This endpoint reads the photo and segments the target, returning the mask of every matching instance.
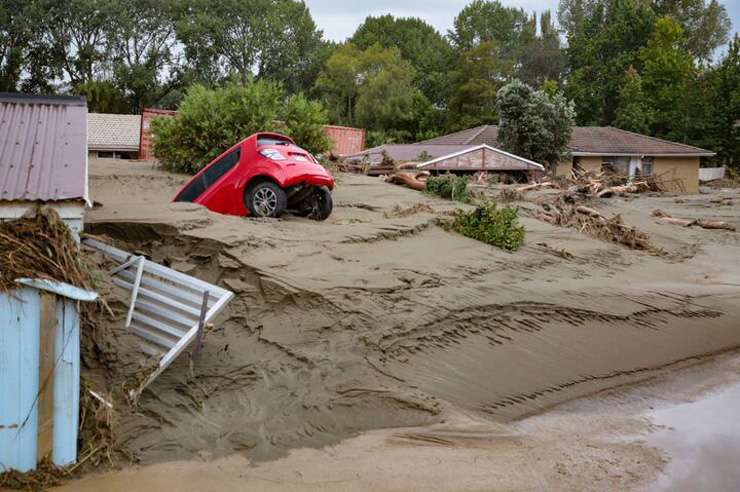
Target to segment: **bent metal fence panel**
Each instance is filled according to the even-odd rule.
[[[129,397],[133,400],[195,340],[199,342],[205,325],[219,314],[234,296],[233,292],[166,267],[145,258],[121,250],[96,240],[87,238],[83,241],[84,245],[105,255],[117,262],[118,266],[111,271],[114,284],[128,291],[130,300],[126,324],[139,339],[142,352],[158,359],[158,365],[137,387],[129,391]],[[199,344],[192,350],[197,353]]]

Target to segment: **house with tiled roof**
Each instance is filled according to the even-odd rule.
[[[141,121],[141,115],[131,115],[96,113],[88,113],[88,157],[95,158],[134,159],[138,158],[140,143]]]
[[[568,147],[568,157],[556,167],[556,175],[569,175],[574,168],[580,170],[599,170],[607,168],[625,175],[654,174],[674,183],[677,189],[693,193],[698,191],[700,159],[716,155],[711,151],[688,145],[639,134],[611,127],[574,127]],[[368,160],[371,164],[385,153],[398,162],[422,160],[416,156],[424,156],[427,160],[438,159],[442,156],[483,145],[498,148],[498,127],[494,125],[482,125],[413,144],[403,145],[386,145],[370,149],[350,157]],[[458,171],[473,171],[477,169],[457,167]]]

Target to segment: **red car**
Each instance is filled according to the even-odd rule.
[[[333,177],[310,153],[296,145],[289,137],[275,133],[257,133],[243,140],[220,155],[189,180],[179,191],[173,201],[198,203],[215,212],[241,216],[278,217],[286,210],[318,220],[324,220],[331,214],[332,208],[331,190],[335,187]]]

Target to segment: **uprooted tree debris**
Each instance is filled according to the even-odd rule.
[[[555,225],[572,227],[597,238],[625,245],[633,249],[650,251],[656,253],[660,250],[651,245],[647,234],[624,223],[620,215],[615,215],[609,219],[596,210],[582,205],[575,205],[566,203],[556,204],[546,204],[542,205],[543,211],[539,213],[538,218]]]
[[[658,218],[659,222],[669,224],[685,227],[697,226],[706,229],[719,229],[732,231],[736,231],[736,227],[733,225],[725,221],[702,219],[685,219],[672,217],[659,209],[655,209],[652,213],[653,216]]]

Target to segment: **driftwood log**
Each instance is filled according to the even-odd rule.
[[[685,227],[697,226],[706,229],[715,229],[732,231],[732,232],[736,231],[736,226],[725,221],[704,219],[684,219],[672,217],[659,209],[655,209],[652,214],[653,216],[658,217],[658,222]]]

